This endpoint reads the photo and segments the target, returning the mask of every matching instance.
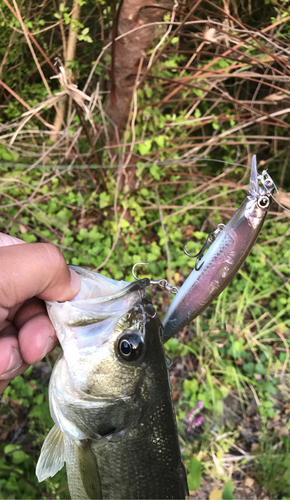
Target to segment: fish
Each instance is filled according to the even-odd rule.
[[[263,225],[273,197],[272,192],[276,187],[270,175],[265,171],[258,175],[255,154],[252,159],[250,183],[247,197],[225,226],[217,228],[197,256],[197,261],[195,267],[175,296],[166,313],[163,320],[165,342],[187,325],[204,311],[220,294],[232,280],[244,262],[254,245]],[[209,250],[205,253],[206,248],[212,242]]]
[[[113,280],[102,275],[76,266],[69,266],[81,276],[81,291],[72,301],[62,303],[47,301],[47,309],[62,347],[62,352],[53,369],[49,385],[49,397],[50,411],[55,424],[45,439],[36,468],[36,473],[39,483],[48,477],[53,477],[66,463],[68,483],[71,498],[75,500],[100,499],[184,499],[188,492],[185,468],[181,459],[175,414],[173,406],[166,359],[163,346],[163,326],[146,291],[149,281],[145,278],[133,283]]]

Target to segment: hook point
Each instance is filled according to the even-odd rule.
[[[135,272],[135,267],[139,265],[149,265],[149,263],[142,262],[138,262],[134,264],[132,268],[132,273],[133,277],[137,280],[141,279],[136,276],[134,270]]]

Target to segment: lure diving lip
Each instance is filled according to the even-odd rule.
[[[174,298],[163,320],[165,342],[203,312],[219,295],[231,281],[241,267],[252,248],[260,232],[270,205],[275,184],[269,174],[264,170],[260,176],[257,172],[256,158],[255,154],[252,159],[251,175],[248,193],[246,198],[239,208],[215,238],[208,251],[204,254],[199,253],[199,267],[193,270]]]

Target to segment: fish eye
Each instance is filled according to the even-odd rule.
[[[129,330],[125,333],[118,339],[118,352],[121,358],[127,361],[136,361],[141,355],[143,351],[143,341],[140,334],[137,330]]]
[[[266,196],[261,196],[260,198],[259,196],[258,203],[257,201],[259,207],[263,209],[268,207],[270,203],[270,199]]]

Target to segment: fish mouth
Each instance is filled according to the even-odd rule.
[[[144,278],[131,283],[115,292],[115,293],[100,295],[98,297],[94,296],[88,298],[94,298],[94,302],[98,303],[103,303],[113,301],[125,296],[130,293],[144,290],[150,284],[150,280],[148,278]],[[127,282],[118,282],[97,274],[96,272],[86,270],[78,266],[68,265],[68,267],[84,278],[89,278],[95,281],[99,278],[101,284],[105,280],[112,284],[112,288],[115,284],[124,283],[124,284]],[[84,299],[80,296],[80,300]],[[103,292],[100,289],[99,292]]]
[[[149,279],[145,278],[129,283],[125,281],[117,281],[97,273],[83,269],[77,266],[70,265],[69,267],[80,275],[81,279],[81,289],[78,295],[72,301],[62,303],[50,301],[46,302],[48,312],[51,320],[55,327],[58,337],[63,348],[65,344],[76,340],[78,348],[90,347],[99,345],[107,339],[121,318],[125,316],[145,294],[145,290],[150,283]]]
[[[108,295],[95,300],[99,303],[110,302],[108,301],[116,300],[130,293],[144,290],[150,284],[150,280],[148,278],[144,278],[142,279],[131,283],[126,287],[118,292],[114,294]]]

